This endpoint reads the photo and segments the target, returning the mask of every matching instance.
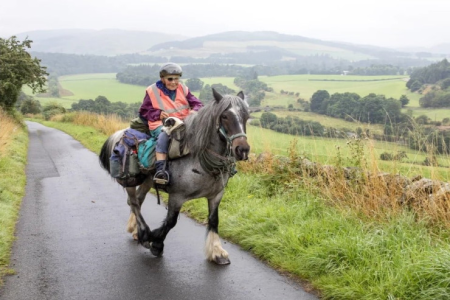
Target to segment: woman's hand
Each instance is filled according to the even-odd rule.
[[[163,111],[161,111],[160,118],[162,120],[169,117],[169,114],[167,112]]]

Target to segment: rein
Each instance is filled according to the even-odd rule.
[[[228,137],[225,130],[221,125],[219,128],[218,133],[226,139],[227,143],[225,151],[222,155],[208,148],[199,155],[200,163],[203,169],[207,171],[211,175],[212,175],[218,180],[220,175],[227,173],[232,177],[238,172],[235,169],[236,164],[236,160],[233,153],[232,148],[232,143],[234,139],[241,137],[246,137],[246,133],[239,133]]]

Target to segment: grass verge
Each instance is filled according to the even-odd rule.
[[[26,178],[25,169],[27,161],[28,135],[26,129],[20,121],[4,112],[0,108],[0,287],[3,283],[2,279],[5,274],[13,274],[13,270],[9,268],[11,249],[14,239],[15,226],[22,199],[25,191]]]
[[[431,234],[425,225],[416,221],[413,213],[405,211],[385,222],[377,222],[357,215],[354,211],[338,209],[328,204],[326,200],[313,195],[302,187],[288,187],[278,183],[273,179],[261,175],[241,174],[230,180],[220,211],[220,232],[222,236],[240,245],[280,270],[308,280],[324,299],[450,299],[450,249],[446,233]],[[184,210],[201,222],[207,222],[207,208],[204,201],[195,200],[185,204]]]

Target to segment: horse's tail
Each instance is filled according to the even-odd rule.
[[[99,156],[99,160],[101,167],[105,169],[109,174],[110,172],[110,158],[115,145],[119,140],[122,135],[124,130],[120,130],[115,133],[108,138],[103,145],[100,152]]]

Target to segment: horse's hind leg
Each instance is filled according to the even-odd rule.
[[[208,220],[208,231],[206,240],[205,245],[205,254],[208,260],[216,263],[222,265],[230,264],[230,261],[228,257],[228,252],[222,248],[222,247],[218,232],[219,219],[219,215],[218,211],[220,202],[222,198],[224,191],[223,191],[213,198],[208,198],[209,217]]]
[[[168,208],[167,215],[161,227],[158,228],[152,231],[152,237],[153,241],[152,241],[150,249],[153,255],[157,256],[161,256],[163,252],[164,246],[164,241],[169,231],[176,225],[179,214],[181,207],[185,200],[181,197],[176,195],[169,195]]]
[[[131,212],[127,227],[128,230],[133,232],[137,234],[137,241],[145,247],[150,249],[151,235],[151,231],[140,212],[142,203],[145,198],[145,193],[143,199],[141,195],[142,193],[142,188],[138,189],[138,194],[136,194],[136,187],[127,187],[126,190],[128,194],[128,203],[131,208]]]

